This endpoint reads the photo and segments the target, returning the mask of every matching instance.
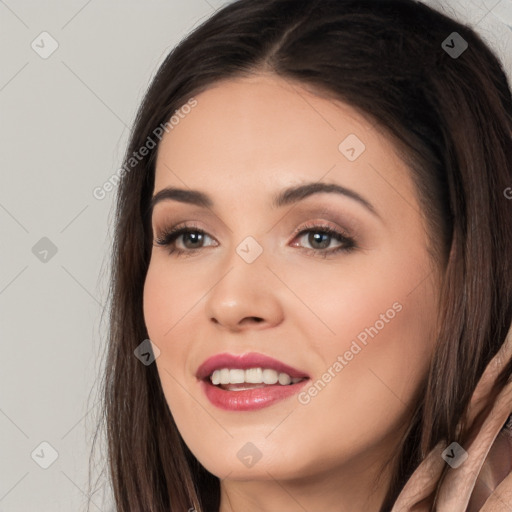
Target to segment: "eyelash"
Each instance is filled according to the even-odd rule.
[[[325,258],[331,255],[342,252],[349,253],[357,248],[355,240],[351,237],[328,226],[315,224],[305,226],[294,234],[294,238],[301,237],[305,234],[311,232],[319,233],[328,235],[343,244],[330,250],[303,248],[307,253],[313,253],[317,256]],[[184,225],[165,230],[155,239],[155,243],[160,246],[166,247],[170,247],[169,254],[173,254],[177,256],[190,256],[204,248],[188,249],[178,249],[173,245],[178,237],[184,234],[195,233],[209,236],[205,231],[192,225]]]

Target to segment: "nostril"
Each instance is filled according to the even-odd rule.
[[[263,322],[263,319],[259,317],[246,317],[239,323],[242,325],[248,323],[259,323]]]

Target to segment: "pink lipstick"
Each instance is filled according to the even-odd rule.
[[[271,405],[298,393],[310,378],[308,374],[273,358],[257,353],[249,353],[238,355],[222,353],[208,359],[201,364],[196,372],[196,376],[200,383],[202,390],[213,405],[225,410],[242,411],[257,410]]]

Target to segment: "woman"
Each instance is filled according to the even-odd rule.
[[[512,439],[510,427],[512,408],[512,341],[509,333],[512,317],[512,202],[507,192],[512,185],[512,102],[509,84],[496,57],[472,30],[413,0],[239,0],[220,10],[179,44],[162,64],[141,105],[127,151],[118,196],[113,260],[111,326],[105,381],[105,411],[110,472],[118,511],[200,511],[204,512],[329,510],[402,511],[512,510]]]

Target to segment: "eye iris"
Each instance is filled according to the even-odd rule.
[[[321,246],[316,248],[325,248],[329,246],[330,236],[330,235],[326,233],[314,232],[310,232],[308,241],[314,248],[314,244],[317,243]],[[323,241],[320,238],[325,237]]]
[[[185,247],[195,249],[193,248],[198,248],[193,245],[194,241],[196,244],[201,242],[203,237],[203,234],[198,232],[189,232],[182,234]],[[188,238],[192,240],[192,247],[190,247],[187,243]]]

